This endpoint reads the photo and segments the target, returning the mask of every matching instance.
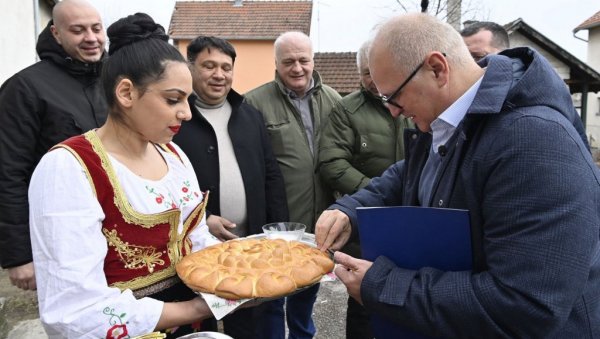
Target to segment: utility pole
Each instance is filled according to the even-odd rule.
[[[447,0],[447,22],[454,28],[458,31],[462,30],[461,29],[461,10],[462,0]]]

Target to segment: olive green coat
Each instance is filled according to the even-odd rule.
[[[246,94],[246,101],[263,113],[265,122],[271,141],[274,153],[277,159],[284,178],[290,217],[290,221],[299,222],[307,225],[307,231],[313,232],[316,220],[322,211],[334,201],[332,191],[323,185],[317,171],[318,157],[318,148],[322,126],[335,103],[342,97],[330,87],[322,84],[319,74],[313,71],[314,89],[311,99],[314,133],[313,138],[314,156],[311,151],[300,114],[291,101],[281,80],[277,74],[274,81],[262,85]]]
[[[346,96],[337,103],[331,113],[327,122],[323,128],[320,144],[319,159],[319,171],[324,182],[335,191],[335,196],[339,197],[345,194],[352,194],[369,183],[371,178],[381,175],[389,166],[404,158],[403,129],[409,127],[413,127],[413,123],[402,116],[394,119],[380,100],[365,89],[361,89]],[[358,240],[349,242],[345,245],[342,251],[355,257],[362,257]]]
[[[323,129],[320,142],[319,161],[319,170],[323,180],[339,194],[352,194],[369,183],[370,178],[378,176],[392,164],[404,158],[403,130],[408,127],[413,127],[412,122],[402,116],[394,119],[380,100],[365,89],[361,89],[346,96],[336,104]]]

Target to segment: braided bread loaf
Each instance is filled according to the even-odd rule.
[[[196,291],[215,294],[221,297],[232,300],[261,297],[277,297],[286,295],[302,287],[310,285],[320,280],[324,274],[332,271],[334,264],[329,257],[317,249],[300,242],[277,239],[250,239],[234,240],[211,246],[186,256],[176,266],[177,274],[187,286]]]

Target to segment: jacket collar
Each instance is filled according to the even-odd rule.
[[[318,91],[321,89],[322,85],[322,81],[319,73],[318,72],[313,70],[312,76],[313,82],[313,86],[311,90],[312,91]],[[284,96],[287,96],[289,91],[285,86],[282,80],[277,71],[275,71],[275,81],[279,89]]]

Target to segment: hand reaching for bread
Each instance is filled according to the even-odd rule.
[[[280,239],[245,239],[230,241],[208,247],[185,257],[176,267],[178,274],[185,284],[196,291],[216,294],[221,297],[234,300],[246,298],[267,297],[277,297],[289,294],[300,288],[311,285],[319,281],[324,274],[331,272],[335,264],[327,255],[317,249],[303,243],[295,241],[287,241]]]
[[[227,219],[217,215],[212,214],[207,218],[206,222],[210,233],[215,237],[221,241],[225,241],[238,238],[239,237],[227,229],[232,229],[236,227],[236,224],[231,222]]]

